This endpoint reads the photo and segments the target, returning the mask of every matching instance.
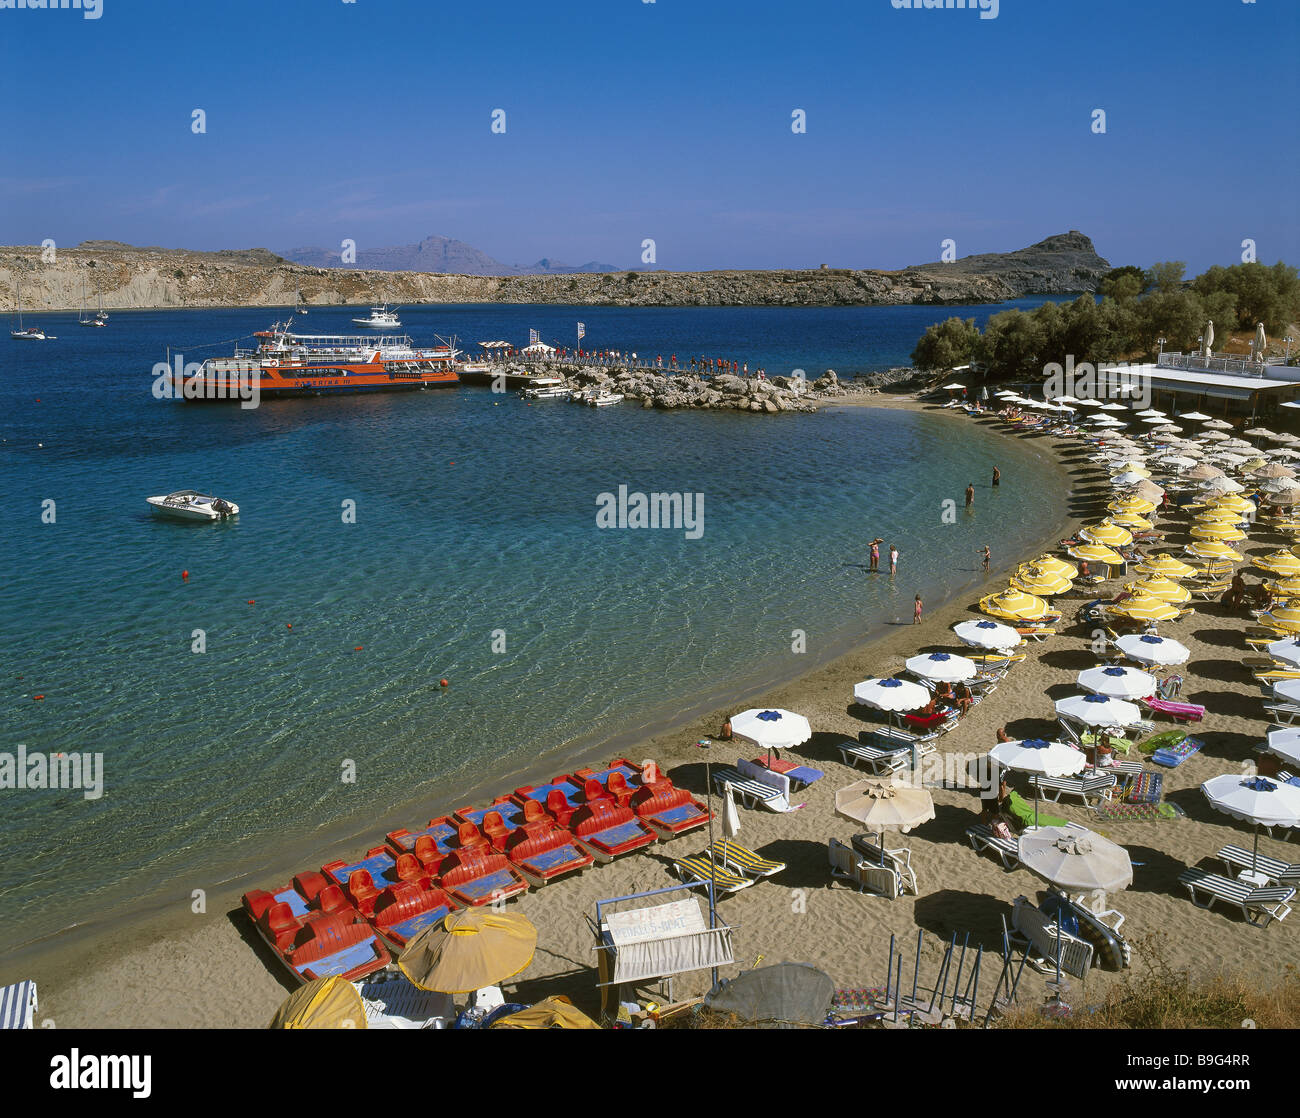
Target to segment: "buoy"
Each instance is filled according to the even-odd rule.
[[[255,600],[250,599],[248,602],[249,605],[253,605],[255,604]]]
[[[354,649],[355,652],[359,652],[363,650],[363,646],[356,646]]]
[[[183,570],[181,574],[182,580],[188,580],[189,576],[188,570]]]
[[[293,628],[292,623],[287,623],[287,628],[291,630]]]
[[[449,682],[446,678],[440,679],[440,686],[444,688],[449,686]]]
[[[42,694],[38,694],[33,696],[33,701],[41,701],[46,697]]]
[[[456,463],[453,461],[449,462],[449,465],[454,466]]]

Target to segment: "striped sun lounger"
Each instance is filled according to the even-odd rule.
[[[32,1029],[34,1025],[34,1018],[38,1008],[36,983],[32,980],[25,980],[15,984],[0,988],[0,1029]]]
[[[1253,888],[1245,883],[1217,875],[1192,866],[1179,875],[1178,881],[1187,887],[1193,902],[1198,907],[1210,909],[1217,899],[1238,907],[1247,921],[1257,927],[1265,927],[1274,919],[1281,921],[1292,911],[1288,902],[1295,896],[1296,886],[1284,886]],[[1197,898],[1199,893],[1207,895],[1208,899],[1203,905]]]
[[[763,858],[755,852],[726,839],[716,840],[713,846],[715,857],[721,860],[738,873],[755,877],[769,876],[787,868],[785,863]]]
[[[1118,782],[1115,773],[1103,772],[1077,777],[1059,777],[1037,776],[1033,781],[1043,794],[1043,798],[1057,803],[1065,795],[1079,797],[1086,805],[1092,800],[1100,800]]]
[[[1234,845],[1226,845],[1217,852],[1217,857],[1224,862],[1230,873],[1234,870],[1255,870],[1277,885],[1300,885],[1300,863],[1287,863],[1261,855],[1255,857],[1251,851]]]
[[[910,761],[910,749],[906,746],[883,748],[868,744],[861,744],[845,738],[837,747],[846,765],[856,767],[860,761],[875,775],[886,775],[896,772],[907,767]]]
[[[727,784],[749,806],[767,805],[782,798],[782,793],[775,788],[744,776],[736,768],[725,768],[713,772],[713,780],[720,792]]]
[[[754,880],[733,873],[718,859],[711,865],[707,854],[700,854],[672,860],[672,865],[680,880],[690,885],[708,885],[711,880],[715,881],[717,890],[724,893],[732,893],[755,884]]]
[[[999,857],[1005,870],[1011,870],[1018,868],[1020,864],[1017,840],[995,837],[987,824],[976,824],[966,830],[966,834],[976,852],[981,853],[991,851]]]

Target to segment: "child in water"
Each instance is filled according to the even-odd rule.
[[[919,593],[915,596],[914,609],[914,625],[919,625],[921,621],[923,606],[922,598]]]

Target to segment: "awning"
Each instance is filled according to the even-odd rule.
[[[613,973],[601,985],[642,982],[686,972],[728,965],[734,962],[730,927],[725,925],[710,929],[697,897],[654,906],[607,913],[601,930],[604,942],[599,946],[609,957]]]

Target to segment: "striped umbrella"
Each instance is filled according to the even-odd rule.
[[[1037,557],[1025,565],[1033,564],[1051,572],[1059,574],[1068,579],[1072,580],[1078,577],[1078,569],[1074,565],[1054,556],[1045,554]]]
[[[1300,608],[1288,606],[1282,606],[1265,612],[1260,615],[1260,620],[1265,624],[1288,631],[1300,632]]]
[[[1154,511],[1157,507],[1154,502],[1138,497],[1131,496],[1125,498],[1112,501],[1107,505],[1108,510],[1122,514],[1135,514],[1142,516]]]
[[[979,611],[992,616],[1013,620],[1035,621],[1041,619],[1049,613],[1048,603],[1042,599],[1021,590],[1008,589],[996,594],[987,596],[979,601]]]
[[[1186,553],[1195,557],[1204,559],[1238,561],[1242,560],[1244,556],[1221,541],[1209,541],[1201,540],[1193,543],[1186,548]]]
[[[1267,582],[1266,586],[1271,593],[1278,597],[1291,598],[1300,597],[1300,576]]]
[[[1237,542],[1247,538],[1245,533],[1230,524],[1216,523],[1195,525],[1190,531],[1190,536],[1198,540],[1216,540],[1226,542]]]
[[[1132,534],[1122,527],[1114,524],[1108,520],[1104,520],[1095,525],[1088,526],[1080,530],[1079,535],[1091,543],[1102,544],[1113,547],[1130,545],[1133,540]]]
[[[1294,577],[1300,574],[1300,558],[1288,551],[1280,550],[1254,560],[1254,566],[1268,573],[1283,577]]]
[[[1135,571],[1140,574],[1170,579],[1180,579],[1190,577],[1196,573],[1196,569],[1166,553],[1157,553],[1148,557],[1135,566]]]
[[[1027,564],[1020,568],[1010,581],[1011,588],[1021,590],[1031,595],[1046,596],[1064,594],[1072,588],[1072,582],[1062,575],[1046,570],[1035,564]]]
[[[1174,605],[1184,605],[1191,599],[1191,591],[1166,577],[1153,576],[1131,584],[1127,584],[1126,588],[1142,594],[1147,594]]]
[[[1110,566],[1122,566],[1125,562],[1124,557],[1111,548],[1100,544],[1083,544],[1069,548],[1067,552],[1071,557],[1091,564],[1100,563]]]
[[[1110,518],[1112,522],[1129,530],[1145,531],[1154,528],[1153,522],[1135,513],[1121,513]]]
[[[1139,593],[1128,599],[1108,606],[1108,611],[1135,620],[1159,622],[1173,620],[1178,616],[1179,609],[1151,595]]]

